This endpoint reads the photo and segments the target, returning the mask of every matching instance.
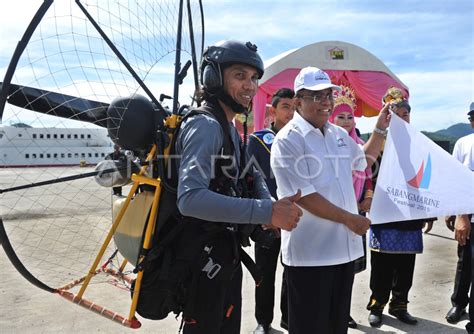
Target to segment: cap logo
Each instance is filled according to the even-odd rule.
[[[333,89],[340,90],[339,86],[332,84],[331,80],[328,74],[322,70],[315,67],[307,67],[302,69],[301,69],[294,81],[294,86],[296,92],[302,89],[314,90],[315,91],[331,88]]]
[[[323,75],[325,74],[319,73],[315,76],[314,80],[317,81],[322,81],[320,80],[326,81],[328,80],[327,76]]]

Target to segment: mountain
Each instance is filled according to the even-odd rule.
[[[469,124],[462,123],[458,123],[454,125],[453,125],[446,129],[436,131],[434,133],[445,136],[459,138],[467,135],[473,133],[473,130]]]
[[[453,136],[446,135],[440,134],[437,132],[431,132],[421,131],[421,132],[445,150],[451,154],[454,147],[454,145],[458,138]]]
[[[433,132],[429,132],[423,131],[421,132],[442,147],[447,151],[451,153],[455,143],[459,138],[467,135],[473,133],[473,130],[469,124],[462,123],[458,123],[453,125],[446,129],[440,130]]]

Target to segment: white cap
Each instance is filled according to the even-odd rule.
[[[301,69],[294,82],[294,88],[295,94],[302,89],[308,89],[306,90],[316,91],[323,90],[329,88],[333,88],[339,91],[342,89],[339,86],[332,84],[330,78],[328,74],[322,70],[315,67],[306,67]]]

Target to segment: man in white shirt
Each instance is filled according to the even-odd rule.
[[[474,247],[474,228],[471,227],[474,222],[474,215],[471,215],[471,220],[469,220],[469,214],[459,215],[455,225],[455,238],[459,243],[460,247],[466,245],[466,240],[470,238],[471,258],[471,292],[469,296],[469,322],[466,326],[467,333],[474,333],[474,294],[472,293],[473,289],[474,273],[474,256],[472,256]],[[453,156],[474,172],[474,133],[461,138],[457,141],[453,150]],[[474,128],[474,103],[471,103],[470,110],[468,113],[470,123],[472,128]]]
[[[303,210],[303,215],[297,228],[290,232],[282,232],[282,260],[288,271],[289,317],[289,333],[347,333],[352,287],[354,276],[353,261],[363,255],[361,235],[365,234],[370,224],[370,220],[358,214],[356,199],[352,183],[352,170],[364,170],[371,165],[379,153],[389,124],[388,105],[381,110],[374,132],[364,147],[357,145],[349,136],[345,130],[328,122],[334,106],[333,89],[340,90],[338,86],[332,84],[326,72],[314,67],[308,67],[301,70],[295,80],[295,105],[297,112],[292,120],[277,134],[271,151],[271,165],[276,180],[278,197],[283,197],[301,190],[301,199],[296,202]]]

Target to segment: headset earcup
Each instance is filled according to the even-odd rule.
[[[203,71],[202,74],[202,83],[204,87],[207,91],[211,93],[215,93],[216,91],[222,87],[221,77],[219,72],[212,63],[210,63],[205,66]]]

